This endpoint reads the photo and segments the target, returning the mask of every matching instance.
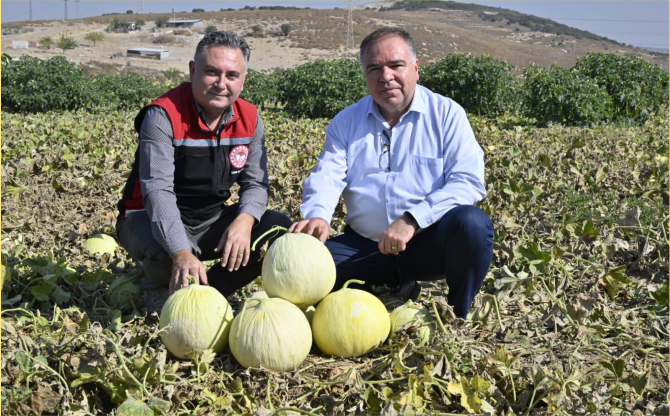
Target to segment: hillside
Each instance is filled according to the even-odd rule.
[[[176,15],[178,19],[203,19],[205,23],[190,36],[171,36],[162,43],[155,43],[161,34],[172,35],[172,29],[161,28],[154,32],[154,22],[161,14],[101,16],[67,21],[41,21],[29,26],[26,21],[3,25],[2,52],[16,58],[25,53],[47,59],[63,53],[58,49],[12,49],[12,40],[38,41],[46,36],[56,40],[62,33],[75,38],[79,45],[76,49],[64,52],[67,58],[93,71],[103,71],[109,73],[133,71],[159,76],[168,68],[176,68],[186,73],[188,63],[199,39],[198,32],[210,25],[244,34],[252,47],[251,68],[263,71],[293,67],[319,59],[331,59],[345,56],[356,57],[356,50],[344,51],[348,10],[341,9],[261,10],[257,9],[198,13],[181,12]],[[668,70],[668,55],[654,53],[631,47],[547,20],[502,9],[449,2],[438,2],[448,8],[431,7],[437,2],[411,2],[413,8],[406,8],[406,2],[380,2],[357,7],[353,14],[354,45],[358,45],[364,36],[379,27],[387,25],[404,27],[416,40],[418,58],[424,66],[453,53],[468,53],[478,56],[486,54],[514,65],[518,72],[531,63],[547,66],[555,63],[566,68],[572,67],[578,58],[590,52],[599,52],[637,55]],[[88,33],[105,29],[115,17],[132,21],[141,19],[147,22],[141,31],[124,34],[108,33],[105,40],[94,45],[83,37]],[[126,49],[133,47],[161,47],[169,50],[169,60],[163,61],[125,57]],[[263,26],[264,37],[253,37],[250,28],[256,25]],[[290,23],[293,29],[288,36],[281,35],[280,25]],[[124,57],[109,58],[120,52]]]

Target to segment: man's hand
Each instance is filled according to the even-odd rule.
[[[308,218],[310,219],[305,219],[292,224],[288,231],[288,232],[293,233],[303,233],[311,235],[317,238],[323,243],[327,240],[329,233],[329,226],[328,222],[324,219],[320,218]]]
[[[382,254],[389,254],[396,255],[405,250],[407,244],[411,239],[417,229],[412,221],[405,214],[393,222],[383,233],[380,238],[378,246],[379,249]]]
[[[188,276],[191,275],[198,279],[199,283],[204,285],[208,285],[206,271],[204,266],[190,250],[182,250],[175,252],[172,256],[173,265],[172,268],[172,275],[170,280],[169,289],[170,295],[181,288],[189,285]]]
[[[246,266],[248,262],[250,254],[250,247],[251,231],[255,221],[254,217],[246,213],[240,213],[226,230],[220,240],[214,251],[223,253],[221,264],[223,268],[228,267],[228,271],[236,271],[242,266]]]

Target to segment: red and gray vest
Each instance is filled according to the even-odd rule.
[[[233,103],[234,117],[223,128],[219,137],[202,121],[196,108],[190,82],[186,82],[169,91],[142,109],[137,115],[134,122],[135,130],[139,133],[146,111],[151,106],[160,106],[166,111],[172,125],[173,132],[174,164],[174,190],[183,223],[193,225],[210,218],[221,209],[230,196],[230,189],[246,166],[250,144],[257,126],[257,108],[243,99],[238,99]],[[118,204],[119,213],[118,220],[123,219],[129,211],[144,209],[139,178],[139,145],[132,168],[124,189],[122,197]]]

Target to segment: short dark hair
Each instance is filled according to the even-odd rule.
[[[416,53],[414,41],[408,32],[400,28],[388,27],[384,27],[374,31],[363,39],[360,46],[360,59],[362,65],[364,54],[371,45],[378,42],[385,37],[390,36],[398,36],[402,38],[408,46],[411,54],[414,59],[416,59]]]
[[[206,51],[211,45],[229,47],[239,49],[242,53],[244,57],[246,67],[248,67],[249,60],[251,51],[245,39],[234,32],[226,31],[215,31],[204,35],[198,44],[194,56],[194,61],[198,55]]]

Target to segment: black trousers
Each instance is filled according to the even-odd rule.
[[[121,244],[135,261],[142,265],[145,277],[140,289],[146,290],[169,286],[169,282],[172,272],[172,261],[169,254],[153,237],[149,217],[144,210],[130,213],[117,224],[117,236]],[[231,273],[218,262],[207,271],[209,285],[217,289],[226,297],[250,283],[261,274],[262,261],[259,248],[269,240],[271,245],[275,239],[284,234],[283,230],[266,236],[258,242],[256,250],[251,252],[247,265]],[[238,205],[235,204],[225,208],[221,215],[194,227],[185,225],[192,253],[202,261],[221,259],[221,254],[214,251],[222,235],[237,216]],[[276,226],[289,228],[292,222],[288,216],[268,209],[259,222],[252,228],[251,245],[263,234]]]
[[[445,279],[449,290],[447,297],[457,316],[465,319],[473,301],[482,284],[491,264],[493,248],[493,226],[487,214],[476,206],[464,205],[452,209],[446,213],[442,219],[416,235],[408,242],[406,250],[397,255],[382,255],[378,248],[378,242],[361,236],[348,226],[343,234],[330,239],[325,243],[335,261],[337,276],[336,284],[333,290],[338,290],[347,280],[356,279],[367,282],[363,287],[352,283],[351,288],[369,289],[371,285],[387,285],[392,288],[406,281],[433,281]]]

